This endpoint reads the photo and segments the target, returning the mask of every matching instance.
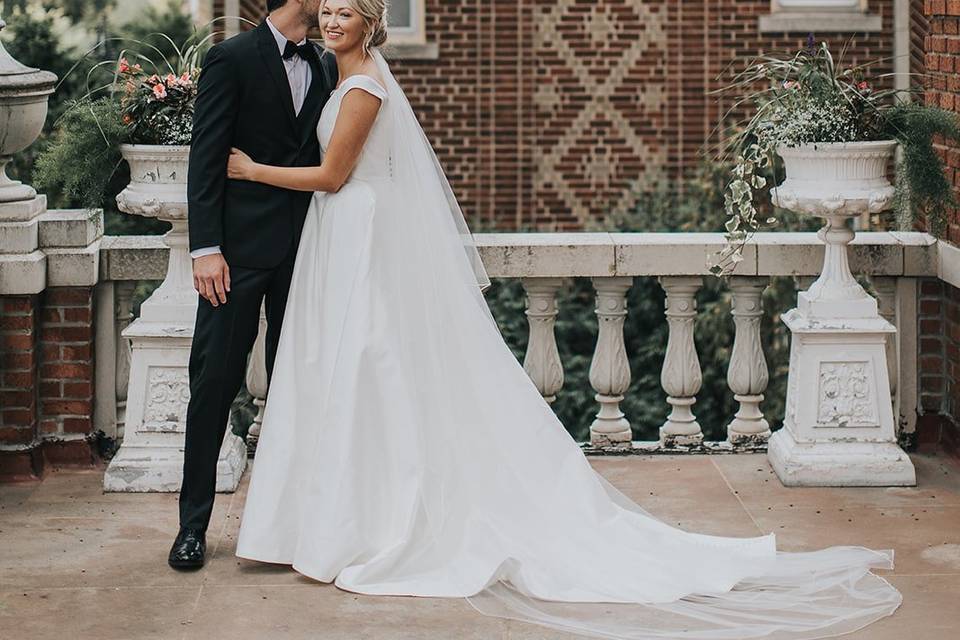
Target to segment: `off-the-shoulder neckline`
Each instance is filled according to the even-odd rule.
[[[342,89],[351,79],[361,77],[365,77],[369,79],[375,83],[386,95],[387,91],[386,89],[382,84],[369,74],[361,73],[357,73],[359,74],[354,74],[343,79],[340,83],[334,90],[335,91]]]

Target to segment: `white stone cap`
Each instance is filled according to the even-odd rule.
[[[39,221],[39,234],[40,246],[44,248],[50,247],[67,248],[71,247],[82,248],[89,246],[103,235],[103,209],[90,210],[86,209],[68,209],[66,210],[51,210],[41,215]]]
[[[47,257],[44,252],[38,250],[27,254],[0,255],[0,295],[28,295],[37,294],[43,291],[46,285]]]

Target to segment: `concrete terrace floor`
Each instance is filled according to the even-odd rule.
[[[233,556],[249,471],[237,493],[219,495],[208,535],[208,563],[199,573],[177,573],[164,562],[177,525],[177,494],[104,494],[101,489],[103,469],[58,471],[39,482],[0,486],[0,639],[98,639],[236,640],[273,638],[498,640],[569,639],[578,637],[525,624],[484,617],[460,599],[387,598],[356,595],[310,580],[283,566],[259,564]],[[788,489],[780,485],[762,454],[746,455],[591,457],[591,461],[610,481],[656,515],[682,527],[706,533],[745,536],[775,531],[782,550],[808,550],[839,543],[896,549],[896,569],[883,574],[904,594],[904,603],[894,615],[844,638],[878,640],[894,639],[943,640],[960,638],[960,467],[952,460],[930,455],[913,455],[920,479],[917,488]]]

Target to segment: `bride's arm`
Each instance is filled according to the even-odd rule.
[[[358,159],[366,139],[375,121],[381,102],[379,98],[363,90],[349,90],[342,99],[330,143],[320,166],[306,167],[280,167],[256,163],[240,150],[232,148],[228,166],[228,178],[254,181],[292,190],[335,192],[339,190],[348,178]]]

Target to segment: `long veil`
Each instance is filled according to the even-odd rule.
[[[771,533],[762,558],[738,550],[742,540],[671,531],[661,541],[662,560],[680,575],[706,575],[711,570],[696,561],[705,544],[728,568],[727,573],[747,576],[732,586],[707,593],[639,601],[626,595],[639,593],[650,571],[662,571],[662,567],[628,566],[630,558],[644,557],[652,543],[645,533],[652,525],[667,527],[597,474],[604,511],[617,513],[617,535],[594,542],[607,547],[625,566],[602,570],[579,558],[553,558],[539,569],[564,586],[573,601],[546,600],[534,597],[535,586],[524,581],[522,567],[509,558],[481,589],[466,598],[481,613],[502,618],[521,620],[575,633],[620,640],[683,638],[690,640],[743,640],[755,638],[809,640],[851,632],[894,612],[901,602],[901,593],[870,569],[893,569],[893,550],[877,551],[857,546],[836,546],[812,552],[776,552]],[[396,242],[406,247],[408,262],[416,261],[417,286],[403,294],[417,298],[406,305],[428,310],[462,305],[456,313],[481,312],[493,320],[481,292],[490,283],[460,208],[434,152],[404,94],[379,49],[372,50],[387,90],[386,115],[390,124],[395,192],[404,204],[404,221],[393,221]],[[426,371],[445,371],[447,350],[434,345],[414,345],[422,355],[418,364]],[[442,327],[443,315],[417,313],[408,320],[429,325],[431,340],[442,340],[455,333]],[[439,392],[434,409],[449,417],[459,416],[455,398]],[[470,439],[438,428],[445,447],[463,447]],[[592,476],[565,479],[574,483],[592,481]],[[557,562],[568,565],[565,572],[549,567]],[[567,585],[571,575],[583,575],[583,580]],[[548,428],[564,429],[550,417]],[[582,456],[571,439],[571,455]],[[519,428],[523,425],[496,425],[498,429]],[[559,530],[552,533],[561,538],[568,532]],[[443,486],[429,488],[442,494]]]
[[[381,52],[376,47],[371,52],[384,79],[387,96],[384,106],[387,110],[392,130],[391,148],[394,180],[402,194],[405,203],[419,208],[422,216],[443,232],[432,239],[441,242],[459,242],[462,246],[475,281],[481,292],[490,287],[490,281],[480,257],[472,234],[464,218],[462,211],[436,155],[416,117],[404,93],[391,72]]]

